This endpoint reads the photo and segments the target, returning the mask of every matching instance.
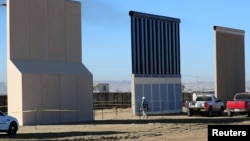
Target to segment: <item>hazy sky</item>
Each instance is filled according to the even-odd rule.
[[[187,1],[183,0],[77,0],[81,2],[82,8],[82,63],[92,72],[94,81],[117,80],[130,80],[131,76],[131,46],[130,17],[128,14],[130,10],[152,14],[177,18],[181,19],[180,28],[181,68],[182,81],[184,82],[193,81],[214,80],[215,69],[214,38],[214,34],[213,25],[245,30],[245,67],[246,79],[250,80],[250,46],[249,42],[250,20],[249,16],[250,10],[250,0],[242,0],[238,1],[234,0],[209,0],[205,1],[199,0],[191,0]],[[6,7],[0,7],[0,82],[6,82]],[[0,3],[5,3],[5,0],[0,0]]]

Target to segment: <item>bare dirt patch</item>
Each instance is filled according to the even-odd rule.
[[[249,117],[242,115],[232,117],[228,117],[225,115],[221,116],[215,115],[211,117],[196,115],[189,117],[184,113],[177,114],[173,114],[154,116],[149,116],[149,118],[145,120],[141,119],[137,116],[133,116],[131,109],[111,109],[107,110],[101,110],[95,111],[95,120],[92,122],[76,123],[72,124],[54,125],[21,126],[17,134],[13,136],[6,135],[5,133],[0,133],[0,140],[33,140],[62,140],[66,141],[73,140],[86,141],[84,140],[93,141],[161,141],[185,141],[189,140],[196,141],[207,141],[207,125],[217,124],[226,125],[232,124],[243,125],[249,125],[250,123]]]

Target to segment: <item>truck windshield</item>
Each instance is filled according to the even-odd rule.
[[[196,101],[212,101],[212,98],[208,96],[204,96],[200,97],[197,97]]]
[[[237,94],[235,98],[237,100],[250,100],[250,94]]]

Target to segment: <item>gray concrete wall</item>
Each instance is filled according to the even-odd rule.
[[[159,114],[174,113],[178,113],[182,112],[182,101],[181,82],[181,78],[153,78],[139,77],[135,77],[133,74],[131,80],[132,78],[131,84],[133,88],[131,89],[131,93],[132,105],[133,115],[137,115],[136,116],[140,115],[139,106],[141,102],[141,98],[144,96],[147,100],[149,103],[149,114]]]
[[[7,2],[7,18],[8,60],[7,64],[8,102],[8,113],[18,118],[21,125],[59,123],[85,121],[93,120],[93,98],[92,91],[93,77],[91,73],[81,62],[82,57],[81,50],[81,3],[67,0],[11,0]]]
[[[244,30],[235,29],[231,28],[216,26],[214,26],[215,40],[215,79],[216,77],[215,84],[215,92],[218,98],[222,99],[225,103],[228,99],[229,100],[233,99],[234,94],[238,92],[244,92],[245,90],[245,68],[244,35]]]

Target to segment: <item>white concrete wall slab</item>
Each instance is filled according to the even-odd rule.
[[[89,121],[93,120],[93,77],[91,73],[81,62],[82,57],[81,50],[81,6],[80,2],[65,0],[12,0],[7,2],[7,19],[8,57],[7,67],[8,71],[8,112],[18,118],[20,125],[41,124],[59,123],[85,121]]]
[[[47,16],[48,18],[47,7],[47,0],[30,0],[29,3],[29,32],[30,36],[29,34],[30,41],[29,39],[30,55],[30,60],[36,60],[43,61],[48,60],[48,21],[49,23]]]
[[[64,11],[65,11],[65,2],[61,0],[49,0],[47,1],[48,17],[48,26],[48,47],[49,45],[48,52],[48,56],[49,56],[48,60],[51,61],[59,61],[66,60],[66,55],[65,57],[66,52],[65,48],[66,38],[66,31],[65,33],[66,27],[66,22],[65,24],[66,19]]]
[[[82,58],[80,53],[78,52],[81,52],[81,30],[78,29],[81,29],[81,18],[78,17],[81,17],[81,6],[78,2],[74,2],[66,1],[66,62],[80,62]]]
[[[8,53],[10,59],[19,59],[28,60],[30,55],[29,54],[29,23],[29,0],[8,0],[7,7],[7,15],[9,15],[7,20],[8,36],[7,35],[8,43],[7,41],[8,46],[11,46],[11,48],[8,47],[9,52]]]

